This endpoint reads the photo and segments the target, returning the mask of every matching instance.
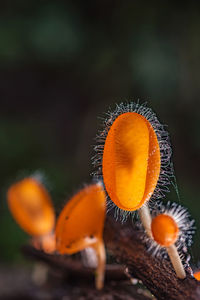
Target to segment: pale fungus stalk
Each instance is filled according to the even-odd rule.
[[[100,290],[103,288],[104,282],[106,257],[105,247],[103,242],[104,241],[100,240],[93,246],[95,248],[97,256],[98,262],[96,271],[95,284],[97,289]]]
[[[45,235],[40,238],[40,244],[43,251],[47,253],[51,253],[55,251],[55,232],[53,231]]]
[[[92,247],[87,247],[89,248],[85,248],[82,252],[81,250],[81,259],[83,263],[84,266],[87,267],[92,268],[96,268],[98,263],[97,261],[97,257],[95,249]]]
[[[186,277],[186,274],[182,263],[176,247],[175,245],[170,245],[172,246],[166,247],[166,249],[168,254],[170,258],[172,264],[176,273],[178,278],[183,279]]]
[[[148,205],[146,205],[142,206],[139,210],[139,213],[140,219],[142,223],[147,235],[151,238],[152,238],[151,225],[152,220],[150,212]]]
[[[34,283],[38,286],[42,286],[47,281],[48,275],[48,266],[46,264],[42,263],[39,263],[39,262],[35,264],[33,269],[32,276],[31,276]]]
[[[96,268],[95,284],[97,289],[99,290],[103,288],[104,282],[104,278],[106,259],[106,254],[105,247],[103,241],[104,240],[99,239],[95,244],[90,247],[86,248],[85,250],[81,251],[82,261],[83,259],[84,266],[91,268]]]

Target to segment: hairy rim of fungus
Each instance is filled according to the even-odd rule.
[[[89,185],[82,189],[69,200],[61,212],[57,221],[56,228],[56,236],[57,250],[62,254],[72,254],[80,251],[97,243],[100,238],[101,241],[102,237],[105,217],[106,203],[106,198],[104,190],[101,184],[98,183],[96,184]]]
[[[176,203],[172,203],[168,202],[165,206],[161,201],[157,205],[156,209],[152,211],[152,232],[154,240],[148,238],[149,250],[155,255],[160,255],[165,256],[163,252],[163,247],[167,247],[174,243],[177,248],[180,252],[182,258],[184,258],[185,252],[188,249],[186,248],[191,246],[193,240],[193,236],[195,232],[194,220],[190,218],[190,215],[186,209],[180,205]],[[164,232],[164,234],[161,233]]]
[[[55,215],[53,206],[51,200],[51,198],[47,191],[44,187],[40,182],[33,178],[29,177],[22,180],[12,185],[7,192],[7,196],[9,208],[12,214],[16,221],[24,231],[33,236],[41,236],[45,235],[49,233],[53,230],[55,223]]]
[[[149,108],[138,103],[131,103],[126,105],[122,103],[116,107],[114,112],[108,112],[108,117],[104,122],[104,128],[97,137],[98,145],[95,146],[96,155],[93,159],[94,166],[98,168],[94,175],[98,178],[103,178],[106,189],[110,198],[119,209],[122,210],[122,215],[136,210],[151,199],[157,199],[164,196],[164,192],[168,191],[168,186],[170,183],[170,178],[173,174],[173,169],[171,161],[171,148],[168,133],[164,130],[164,126],[160,124],[154,112]]]

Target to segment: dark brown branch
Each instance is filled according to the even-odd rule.
[[[76,278],[66,278],[59,267],[59,271],[52,266],[49,271],[47,281],[42,283],[39,281],[33,281],[33,272],[39,272],[40,268],[44,270],[42,266],[38,266],[36,271],[31,272],[29,269],[21,267],[0,267],[0,299],[5,300],[39,300],[43,299],[56,300],[72,299],[81,300],[115,300],[113,299],[122,300],[150,300],[151,298],[149,294],[135,286],[132,286],[129,281],[120,280],[116,281],[110,281],[106,283],[105,288],[101,291],[97,291],[94,286],[94,273],[93,276],[92,281],[84,280],[77,275]],[[33,251],[29,246],[25,251]],[[32,252],[31,256],[35,254],[37,252]],[[37,258],[41,253],[39,250]]]
[[[67,277],[74,278],[85,279],[86,281],[90,280],[94,281],[94,277],[95,269],[86,267],[83,267],[83,265],[80,260],[78,260],[74,259],[69,256],[53,255],[47,254],[34,248],[30,245],[27,245],[22,247],[22,251],[25,256],[29,258],[34,258],[32,259],[40,261],[46,263],[54,269],[56,269],[63,273],[65,273]],[[124,267],[119,265],[106,265],[106,277],[105,279],[109,281],[112,280],[118,281],[121,280],[127,280],[127,276],[125,274]]]
[[[23,254],[27,257],[47,264],[54,271],[58,272],[61,276],[58,277],[53,274],[49,274],[51,275],[48,281],[50,286],[52,286],[52,290],[45,289],[45,292],[51,295],[52,299],[61,299],[65,297],[68,299],[95,300],[105,299],[132,300],[148,300],[152,299],[151,294],[144,290],[132,285],[125,275],[123,266],[117,265],[106,265],[106,281],[105,286],[102,291],[96,291],[94,284],[94,269],[83,267],[80,261],[73,259],[69,256],[51,255],[46,254],[43,252],[35,249],[29,245],[23,247],[22,250]],[[23,299],[29,299],[29,290],[26,294]],[[38,288],[36,295],[41,293],[40,289]],[[32,294],[32,289],[30,289],[30,290]],[[16,298],[18,300],[18,294]]]
[[[183,280],[178,279],[171,265],[170,261],[153,257],[147,250],[147,247],[143,241],[143,234],[133,227],[133,224],[127,224],[123,225],[114,221],[109,217],[106,224],[104,237],[107,248],[117,259],[121,263],[125,264],[128,268],[132,276],[137,278],[142,281],[145,286],[159,299],[194,300],[200,299],[200,283],[197,281],[187,271],[187,277]]]
[[[144,234],[135,228],[132,223],[123,225],[117,222],[113,218],[108,217],[105,225],[104,238],[107,249],[120,263],[128,267],[129,273],[134,277],[142,281],[149,291],[159,299],[194,300],[200,299],[200,283],[193,278],[190,273],[186,270],[187,275],[186,279],[182,280],[178,279],[171,265],[170,261],[153,257],[147,249],[147,247],[143,240]],[[26,254],[47,263],[52,267],[67,271],[71,276],[89,278],[92,280],[93,270],[85,268],[78,262],[74,262],[69,258],[53,255],[48,255],[29,247],[30,248],[25,247],[22,251]],[[106,275],[107,279],[119,280],[124,278],[124,273],[122,267],[113,267],[118,268],[113,271],[112,266],[107,268]],[[129,295],[131,298],[131,293]]]

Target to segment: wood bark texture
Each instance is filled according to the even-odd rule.
[[[169,260],[158,257],[154,257],[148,250],[144,237],[144,232],[129,222],[124,224],[117,222],[111,217],[107,217],[104,233],[104,239],[107,250],[121,265],[107,265],[106,272],[106,281],[104,290],[100,292],[93,290],[93,299],[153,299],[148,293],[140,293],[136,287],[129,284],[126,279],[124,269],[128,268],[128,275],[141,281],[146,288],[158,299],[173,300],[200,300],[200,283],[192,276],[190,267],[186,271],[187,276],[184,280],[178,279]],[[37,250],[30,246],[25,246],[22,250],[25,255],[35,259],[46,263],[53,268],[65,273],[71,282],[83,279],[86,281],[94,281],[94,270],[88,268],[84,268],[80,262],[75,261],[68,257],[57,255],[49,255]],[[80,299],[91,299],[86,297]]]

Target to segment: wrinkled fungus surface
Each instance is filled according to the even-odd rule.
[[[133,211],[141,207],[145,202],[149,200],[155,189],[159,178],[161,164],[159,143],[155,132],[152,126],[148,120],[140,114],[133,112],[128,112],[118,116],[110,128],[108,132],[104,147],[102,168],[105,187],[112,201],[121,209],[129,211]]]

